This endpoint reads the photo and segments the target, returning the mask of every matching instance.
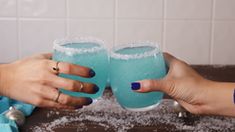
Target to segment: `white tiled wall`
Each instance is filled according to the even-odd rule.
[[[89,36],[97,37],[105,40],[109,49],[114,45],[140,40],[146,40],[155,41],[161,44],[162,49],[169,52],[178,57],[192,64],[235,64],[235,30],[235,0],[0,0],[0,63],[10,62],[29,55],[41,52],[48,52],[52,51],[52,43],[54,39],[63,37],[68,35]]]

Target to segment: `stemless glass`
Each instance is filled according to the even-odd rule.
[[[94,70],[96,74],[93,78],[85,78],[73,75],[64,74],[60,74],[61,77],[68,78],[75,80],[78,80],[82,82],[87,82],[96,84],[99,88],[99,91],[95,94],[90,94],[78,92],[74,92],[62,89],[59,89],[64,93],[72,96],[79,97],[89,97],[93,99],[96,99],[102,96],[104,89],[105,89],[108,75],[108,59],[107,52],[104,46],[104,42],[101,40],[93,38],[74,38],[70,39],[68,38],[66,39],[59,39],[54,41],[54,47],[53,60],[62,62],[66,62],[83,66],[88,67]]]
[[[139,80],[148,79],[158,79],[163,78],[166,74],[166,67],[162,52],[160,50],[157,44],[149,42],[141,42],[135,43],[114,47],[111,52],[110,63],[110,77],[111,87],[114,94],[117,100],[122,107],[128,110],[135,111],[144,111],[149,110],[156,107],[159,103],[163,96],[162,92],[139,93],[132,91],[131,87],[131,83]]]

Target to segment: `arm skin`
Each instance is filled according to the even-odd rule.
[[[218,115],[231,116],[235,117],[235,106],[234,97],[235,87],[235,83],[217,82],[210,81],[209,85],[207,86],[210,92],[209,91],[207,101],[208,107],[204,110],[209,114]]]
[[[211,115],[215,115],[230,116],[235,117],[235,106],[234,97],[235,83],[221,82],[217,82],[205,79],[187,64],[184,62],[167,53],[164,53],[164,56],[169,68],[168,74],[164,78],[160,80],[143,80],[135,82],[134,83],[139,83],[139,88],[133,88],[133,83],[132,84],[132,89],[136,90],[136,92],[145,92],[160,91],[164,92],[173,98],[177,101],[188,111],[195,114]]]

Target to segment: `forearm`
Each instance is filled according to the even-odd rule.
[[[0,95],[2,95],[1,90],[2,92],[3,85],[2,87],[3,83],[3,64],[0,64]]]
[[[7,71],[7,64],[0,64],[0,96],[7,96],[6,88],[6,84],[9,83],[5,80],[7,80],[6,78],[7,74],[6,76],[7,72],[6,69]]]
[[[206,106],[206,111],[211,114],[216,115],[231,116],[235,117],[235,106],[234,97],[235,83],[215,82],[211,81],[209,84],[208,96],[205,97],[205,98],[207,101],[208,106]]]

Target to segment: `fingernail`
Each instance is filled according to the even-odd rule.
[[[84,105],[88,105],[92,104],[93,100],[91,98],[87,98],[87,103]]]
[[[96,84],[94,87],[94,91],[96,94],[99,90],[99,88]]]
[[[131,86],[132,90],[139,90],[140,88],[140,83],[138,82],[135,82],[131,83]]]
[[[89,72],[90,77],[94,77],[96,74],[94,71],[94,70],[91,69]]]
[[[80,109],[84,107],[80,105],[78,106],[76,106],[75,109]]]

